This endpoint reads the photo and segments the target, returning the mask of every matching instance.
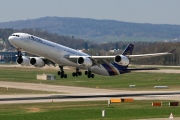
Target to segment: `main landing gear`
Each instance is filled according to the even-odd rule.
[[[58,70],[58,75],[62,78],[67,78],[67,74],[64,73],[63,66],[59,66],[60,70],[59,72]]]
[[[82,72],[78,70],[80,69],[78,68],[76,68],[76,72],[73,72],[72,75],[73,77],[77,77],[82,75]]]
[[[85,71],[85,76],[86,74],[88,78],[94,78],[95,77],[94,73],[93,75],[91,71]]]
[[[67,74],[64,73],[63,66],[59,66],[60,70],[59,72],[58,70],[58,75],[62,78],[67,78]],[[79,71],[79,68],[76,68],[76,72],[73,72],[72,75],[73,77],[77,77],[82,75],[82,73],[83,72]],[[86,74],[88,78],[93,78],[96,76],[89,70],[87,71],[85,71],[85,76]]]

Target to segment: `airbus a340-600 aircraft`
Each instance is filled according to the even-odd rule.
[[[127,47],[121,55],[111,56],[91,56],[85,53],[79,51],[53,42],[25,33],[13,33],[9,38],[10,43],[17,48],[18,51],[17,60],[16,59],[17,64],[26,65],[32,65],[38,67],[44,67],[45,65],[49,65],[51,64],[55,66],[57,64],[59,65],[60,71],[58,71],[58,76],[59,74],[61,78],[67,78],[67,73],[66,75],[63,69],[64,66],[71,66],[76,67],[76,71],[71,74],[74,76],[81,76],[82,72],[78,70],[81,69],[86,69],[85,74],[89,78],[94,78],[94,74],[93,73],[106,76],[112,76],[121,74],[126,73],[137,70],[151,70],[151,68],[128,68],[129,62],[130,64],[130,59],[141,58],[145,58],[149,57],[167,55],[172,53],[170,52],[158,53],[150,54],[132,55],[132,50],[133,52],[134,45],[130,44]],[[27,52],[34,54],[42,57],[34,57],[22,56],[21,52],[21,48],[22,49]]]

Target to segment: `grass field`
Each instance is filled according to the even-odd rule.
[[[168,101],[162,101],[164,106],[160,107],[152,107],[151,104],[154,101],[136,101],[132,103],[120,103],[112,104],[109,108],[107,105],[107,101],[95,101],[93,102],[69,102],[53,103],[23,104],[1,105],[0,106],[0,117],[2,120],[6,119],[11,120],[102,120],[102,110],[105,110],[106,112],[105,120],[128,120],[132,119],[151,118],[168,118],[171,112],[172,112],[175,117],[176,117],[180,116],[180,107],[172,107],[168,106]]]
[[[135,90],[154,90],[154,86],[160,85],[167,86],[168,86],[168,89],[163,89],[165,90],[169,90],[180,89],[179,84],[180,86],[180,75],[178,74],[157,73],[144,73],[146,72],[138,73],[130,73],[111,77],[109,76],[105,76],[95,75],[94,79],[90,78],[92,79],[87,78],[84,74],[80,77],[72,77],[72,70],[65,70],[68,75],[68,79],[61,79],[57,74],[57,70],[52,69],[48,69],[32,68],[18,68],[0,67],[0,81],[13,81],[20,82],[39,83],[60,85],[77,86],[87,87],[96,88],[118,89]],[[52,81],[47,81],[37,80],[36,78],[36,74],[41,74],[44,73],[51,73],[56,75],[57,79],[58,80]],[[133,84],[137,86],[134,88],[128,88],[130,87],[128,86]]]
[[[0,104],[0,119],[3,120],[103,120],[101,119],[108,120],[127,120],[134,119],[157,118],[168,118],[171,112],[172,112],[175,117],[180,117],[180,107],[172,107],[168,106],[168,101],[162,101],[164,106],[160,107],[152,107],[151,104],[154,101],[136,101],[136,100],[132,103],[121,103],[113,104],[108,108],[107,101],[79,102],[61,102],[57,103],[53,102],[45,103],[20,104]],[[68,79],[62,79],[57,76],[57,80],[53,81],[44,81],[36,79],[36,74],[49,73],[57,75],[57,70],[51,69],[27,68],[5,67],[0,67],[0,81],[13,81],[20,82],[39,83],[61,85],[75,86],[79,86],[97,88],[119,89],[134,90],[154,90],[154,85],[167,85],[169,89],[162,89],[165,90],[179,90],[180,78],[179,74],[152,73],[132,73],[111,77],[102,76],[96,75],[94,79],[89,79],[84,75],[80,77],[75,78],[71,76],[72,70],[65,70],[68,75]],[[10,91],[7,91],[7,88],[0,88],[0,94],[11,94],[15,91],[20,94],[24,94],[33,93],[34,91],[22,90],[15,89],[9,88]],[[106,110],[106,117],[102,119],[102,110]],[[135,84],[137,88],[129,88],[129,84]],[[37,94],[42,91],[35,91]]]

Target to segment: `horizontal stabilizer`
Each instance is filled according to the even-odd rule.
[[[128,68],[127,70],[131,71],[135,71],[146,70],[160,70],[157,68]]]

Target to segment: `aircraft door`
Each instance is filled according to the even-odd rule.
[[[25,37],[23,38],[25,42],[29,42],[30,37],[29,39],[29,37]]]
[[[57,46],[56,47],[57,52],[60,52],[60,48],[61,47]]]
[[[19,37],[21,38],[19,39],[24,40],[24,37],[22,36]]]
[[[21,40],[22,40],[29,43],[30,37],[26,36],[21,36]]]

